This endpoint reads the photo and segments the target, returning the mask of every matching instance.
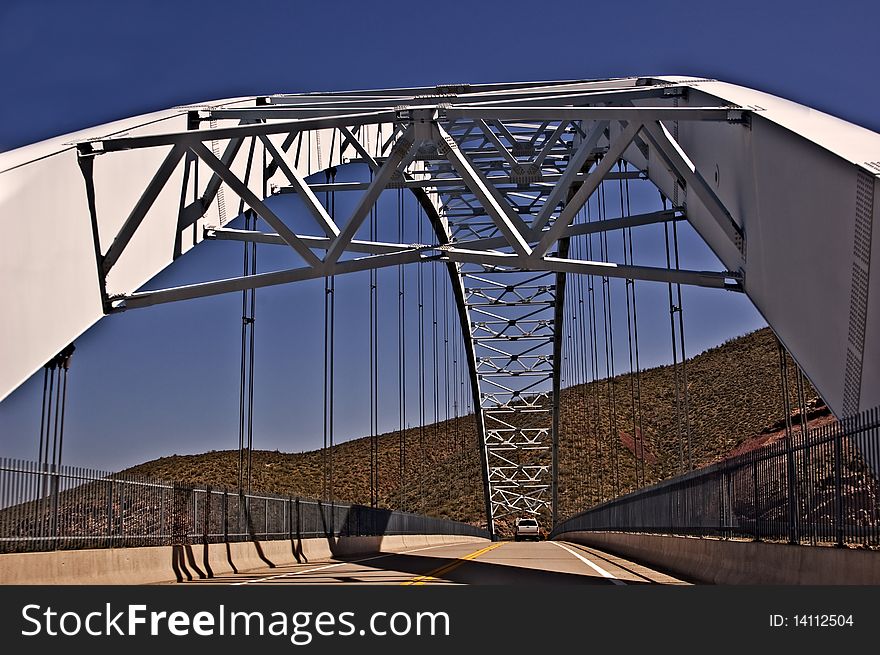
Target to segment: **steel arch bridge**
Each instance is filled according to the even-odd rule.
[[[0,263],[0,302],[14,311],[0,327],[0,399],[105,314],[174,301],[410,263],[445,262],[459,313],[478,424],[488,525],[507,514],[555,509],[555,478],[565,281],[569,273],[704,286],[746,293],[837,416],[880,405],[880,267],[869,265],[880,230],[872,229],[880,200],[880,135],[825,114],[761,92],[715,80],[671,76],[598,80],[483,84],[234,98],[175,108],[97,127],[0,154],[0,217],[6,242],[15,245]],[[688,220],[727,270],[697,271],[594,260],[570,253],[571,238],[677,220]],[[141,290],[146,281],[198,244],[216,239],[255,242],[289,248],[299,262],[293,268],[166,289]],[[394,188],[414,193],[435,231],[428,243],[379,242],[365,237],[366,220],[384,190]],[[648,178],[672,204],[667,210],[583,223],[578,214],[605,179]],[[265,202],[270,195],[296,193],[310,213],[312,230],[297,232]],[[365,181],[318,184],[306,178],[346,163],[366,164],[371,174]],[[274,231],[230,229],[229,198],[243,202]],[[353,211],[345,217],[332,216],[317,194],[330,189],[358,194]]]

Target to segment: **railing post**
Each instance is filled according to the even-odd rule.
[[[752,457],[753,496],[754,524],[754,536],[756,541],[761,541],[761,536],[759,514],[759,496],[758,473],[758,456],[753,452]]]
[[[107,481],[108,485],[107,502],[107,530],[108,546],[113,546],[113,524],[114,520],[113,503],[114,480],[111,476]]]
[[[165,545],[166,525],[166,520],[165,516],[166,512],[166,505],[167,487],[163,484],[159,489],[158,493],[159,511],[159,519],[160,523],[159,528],[159,545]]]
[[[205,504],[204,515],[203,538],[203,544],[209,544],[210,524],[211,500],[212,491],[210,486],[206,486],[205,491]]]
[[[38,537],[44,537],[48,535],[50,489],[48,465],[43,461],[40,465],[38,476],[40,489],[39,494],[39,502],[35,504],[36,517],[38,521]]]
[[[843,434],[847,426],[850,422],[845,420],[836,431],[834,442],[835,480],[836,527],[836,546],[840,547],[844,547],[843,512],[842,473],[842,444]]]
[[[58,539],[58,524],[59,484],[59,470],[53,463],[52,468],[51,493],[51,508],[50,535],[52,539],[53,549],[57,549]]]
[[[223,493],[223,509],[222,513],[223,523],[223,531],[224,543],[229,543],[228,524],[228,506],[229,494],[228,489],[224,488]]]
[[[797,475],[794,452],[793,436],[790,431],[785,441],[788,476],[788,520],[789,544],[795,544],[799,543],[797,506],[798,508],[797,487]]]
[[[198,511],[198,489],[192,489],[192,522],[188,523],[187,534],[191,532],[194,537],[202,531],[199,530]]]
[[[237,496],[238,496],[237,529],[237,539],[239,539],[244,531],[243,526],[247,509],[244,492],[239,488]]]

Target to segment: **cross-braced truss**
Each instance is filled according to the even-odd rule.
[[[464,330],[481,443],[489,527],[508,514],[541,513],[554,503],[554,405],[558,400],[560,335],[555,314],[563,305],[564,275],[574,273],[740,289],[741,271],[690,271],[569,258],[566,244],[570,237],[685,218],[685,201],[669,210],[589,222],[576,221],[577,215],[604,180],[644,177],[649,163],[662,162],[683,190],[695,196],[736,253],[743,253],[743,230],[672,135],[681,121],[714,121],[747,126],[750,110],[732,106],[678,107],[681,87],[664,81],[627,79],[612,81],[441,87],[403,90],[268,96],[239,105],[187,108],[188,129],[177,132],[114,136],[78,144],[80,163],[91,195],[100,194],[91,177],[95,159],[123,151],[161,148],[167,153],[109,244],[102,245],[96,228],[95,241],[106,312],[401,264],[440,260],[448,264]],[[253,241],[289,248],[300,264],[288,269],[155,290],[118,289],[112,276],[156,199],[182,165],[184,172],[177,223],[178,238]],[[404,188],[415,194],[431,220],[436,234],[427,244],[377,242],[365,238],[365,222],[384,189]],[[313,230],[296,230],[272,208],[269,196],[297,193],[313,221]],[[315,182],[307,173],[346,163],[366,164],[370,178],[355,182]],[[258,214],[273,231],[230,229],[227,224],[236,213],[224,209],[232,196]],[[359,195],[349,216],[331,216],[319,195],[330,190]],[[209,221],[204,218],[215,204],[218,210]],[[247,166],[238,164],[246,152]]]

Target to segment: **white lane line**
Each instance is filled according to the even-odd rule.
[[[586,564],[602,576],[611,580],[612,583],[618,585],[627,585],[624,581],[619,579],[615,576],[577,552],[559,542],[551,541],[551,543],[563,549]]]
[[[266,581],[298,575],[329,569],[349,564],[356,564],[362,562],[389,557],[396,555],[413,553],[458,544],[441,544],[433,546],[426,547],[395,553],[388,553],[369,557],[351,561],[340,562],[307,569],[303,569],[291,572],[253,579],[231,584],[234,586],[238,586]]]

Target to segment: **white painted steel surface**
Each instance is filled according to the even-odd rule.
[[[874,263],[864,296],[852,287],[856,251],[879,249],[880,230],[872,229],[871,244],[857,244],[856,221],[860,177],[872,187],[871,223],[880,215],[880,134],[801,105],[758,91],[718,81],[703,81],[665,76],[668,82],[684,83],[692,90],[685,105],[702,106],[714,98],[754,110],[748,129],[715,122],[681,121],[678,125],[678,141],[699,170],[710,172],[716,192],[746,232],[745,261],[713,227],[701,202],[675,186],[663,163],[649,163],[648,176],[671,197],[686,201],[689,219],[728,268],[743,267],[745,291],[837,416],[880,405],[880,266]],[[844,399],[848,375],[858,377],[854,359],[861,359],[861,383],[850,379],[848,392],[857,398]],[[858,345],[851,340],[863,341],[863,352],[859,358]]]
[[[0,222],[6,243],[14,244],[0,260],[0,302],[10,313],[0,326],[0,399],[5,397],[63,348],[99,320],[103,313],[86,187],[78,162],[76,144],[117,135],[138,136],[187,130],[187,111],[192,107],[254,107],[255,98],[237,98],[211,102],[152,113],[61,136],[0,154]],[[112,295],[136,290],[203,239],[204,226],[221,226],[238,214],[238,198],[227,189],[214,200],[202,218],[193,225],[178,231],[177,224],[181,196],[191,202],[197,192],[194,183],[182,188],[185,162],[181,161],[107,279],[107,292]],[[170,148],[166,146],[119,152],[106,157],[95,157],[95,199],[102,250],[106,250]],[[339,143],[334,144],[330,129],[306,138],[297,170],[304,176],[320,171],[338,159]],[[230,168],[242,178],[246,165],[247,147],[242,147]],[[251,180],[250,189],[262,197],[263,180]],[[200,161],[197,174],[206,181],[212,171]],[[280,171],[268,183],[287,183]],[[222,153],[228,141],[219,141],[214,152]],[[282,142],[284,134],[271,137],[274,143]],[[260,143],[254,156],[263,156]],[[336,160],[330,151],[335,144]]]

